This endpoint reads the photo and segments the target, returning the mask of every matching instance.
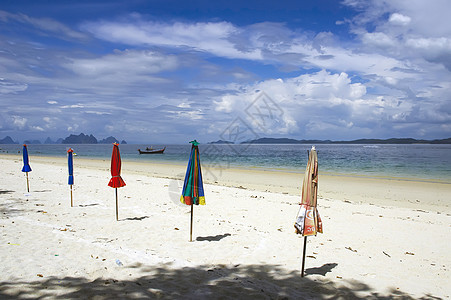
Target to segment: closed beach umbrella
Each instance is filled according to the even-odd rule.
[[[297,218],[295,223],[296,233],[304,236],[304,245],[302,265],[301,276],[304,276],[304,267],[307,236],[316,235],[318,232],[322,234],[322,222],[317,210],[317,199],[318,177],[318,160],[317,153],[314,146],[313,146],[310,152],[306,169],[304,176],[302,190],[302,198]]]
[[[193,144],[192,145],[187,170],[185,177],[184,184],[180,201],[185,204],[191,206],[191,213],[190,236],[190,241],[192,241],[193,214],[193,205],[205,205],[205,201],[202,178],[201,167],[199,156],[198,142],[196,140],[189,142]]]
[[[113,149],[111,161],[111,173],[112,177],[109,182],[108,186],[115,188],[116,194],[116,218],[118,221],[118,200],[117,189],[126,185],[120,175],[121,171],[121,161],[119,149],[117,142],[113,144]]]
[[[23,161],[24,165],[22,169],[22,172],[26,172],[27,184],[27,190],[29,193],[29,187],[28,172],[32,171],[32,170],[29,164],[29,160],[27,146],[25,143],[23,146]]]
[[[68,181],[69,186],[70,184],[71,196],[71,207],[73,207],[73,200],[72,191],[72,187],[74,183],[73,168],[73,151],[70,147],[67,152],[68,154],[68,174],[69,172]]]

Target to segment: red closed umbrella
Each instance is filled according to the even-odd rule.
[[[121,161],[119,149],[117,142],[113,144],[113,149],[111,161],[111,173],[112,177],[107,185],[116,189],[116,218],[118,221],[118,198],[117,189],[126,185],[120,175],[121,171]]]

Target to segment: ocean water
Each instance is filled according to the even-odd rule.
[[[349,174],[357,176],[399,178],[416,180],[421,179],[451,183],[451,145],[425,145],[421,144],[405,145],[368,145],[320,144],[315,146],[317,147],[320,172],[336,175]],[[312,146],[302,144],[298,145],[276,144],[265,145],[257,144],[227,145],[199,144],[201,164],[206,167],[216,167],[224,169],[238,167],[267,169],[303,173],[307,162],[308,156],[307,152]],[[130,144],[120,145],[121,156],[124,161],[142,161],[186,163],[189,156],[191,144],[184,145],[152,145],[155,150],[166,146],[165,154],[140,155],[136,149],[145,149],[148,145],[138,145]],[[66,152],[69,146],[73,148],[76,154],[80,157],[110,159],[112,151],[112,145],[106,144],[86,145],[38,145],[30,144],[28,148],[31,161],[33,155],[46,156],[66,156]],[[22,151],[22,145],[0,145],[0,154],[5,153],[14,154]]]

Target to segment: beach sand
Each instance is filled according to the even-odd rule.
[[[43,157],[30,157],[30,194],[26,190],[26,176],[21,172],[22,158],[18,155],[0,155],[0,299],[34,298],[135,299],[139,298],[192,299],[227,299],[231,298],[280,299],[418,298],[449,299],[451,292],[451,240],[451,183],[405,180],[390,178],[369,178],[334,174],[322,175],[320,168],[318,209],[323,221],[324,233],[307,239],[306,277],[301,278],[300,272],[303,238],[295,234],[293,226],[298,209],[303,174],[261,169],[203,169],[207,206],[194,206],[193,242],[189,242],[190,207],[179,202],[186,165],[146,163],[122,161],[122,176],[127,185],[119,190],[119,222],[115,218],[115,191],[108,186],[110,161],[74,157],[74,207],[70,207],[70,189],[67,183],[67,162],[65,158]]]

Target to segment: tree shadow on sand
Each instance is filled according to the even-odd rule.
[[[25,200],[15,198],[11,198],[8,200],[12,200],[9,202],[5,202],[1,201],[0,204],[0,217],[3,218],[10,219],[8,218],[24,214],[27,211],[33,211],[29,209],[17,208],[21,206],[17,205],[17,204]]]
[[[159,298],[174,299],[309,299],[415,299],[409,295],[398,290],[394,290],[385,295],[380,295],[367,285],[361,282],[343,280],[336,282],[324,279],[301,277],[298,271],[289,272],[276,265],[251,265],[223,266],[225,265],[175,268],[170,265],[150,266],[137,265],[121,267],[123,268],[137,269],[145,275],[133,280],[106,279],[100,278],[92,281],[82,277],[66,277],[62,278],[54,277],[44,278],[32,282],[28,281],[0,281],[0,299],[32,298],[37,299],[51,298],[58,299],[152,299]],[[429,295],[425,295],[422,299],[440,299]]]

